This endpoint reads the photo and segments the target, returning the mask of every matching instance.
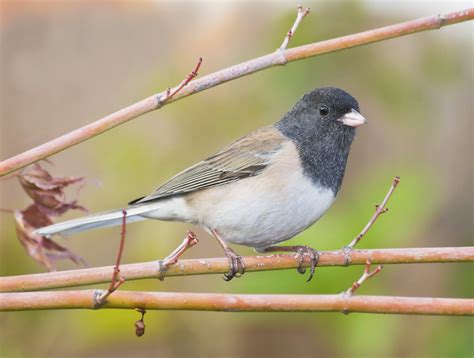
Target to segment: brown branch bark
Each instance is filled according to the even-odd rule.
[[[474,315],[474,299],[376,296],[348,296],[343,294],[325,295],[259,295],[237,294],[195,293],[118,291],[108,297],[107,302],[100,308],[160,310],[187,310],[210,311],[243,312],[341,312],[347,314],[353,312],[396,314],[438,315]],[[102,291],[92,290],[73,291],[12,293],[0,293],[0,311],[11,311],[53,309],[95,309],[94,296],[100,295]]]
[[[448,247],[444,248],[415,248],[393,249],[359,250],[342,250],[321,252],[318,267],[328,266],[365,265],[368,259],[374,264],[438,263],[459,262],[474,262],[474,247],[461,247],[453,248]],[[114,269],[112,266],[94,268],[5,277],[0,277],[0,292],[15,292],[41,290],[89,285],[109,282]],[[160,269],[159,261],[155,261],[121,265],[121,273],[126,277],[127,281],[152,278],[179,276],[211,274],[222,274],[228,271],[228,258],[207,258],[201,259],[181,260],[171,266],[164,272]],[[247,272],[289,269],[293,269],[299,267],[299,256],[292,254],[281,254],[266,256],[251,256],[243,257]],[[306,256],[304,264],[307,268],[310,264],[310,260]]]
[[[0,177],[87,140],[128,121],[149,112],[160,108],[165,105],[226,82],[266,69],[294,61],[327,53],[367,44],[428,30],[438,29],[442,27],[474,19],[474,8],[464,10],[441,15],[435,15],[342,37],[310,44],[282,51],[278,51],[216,72],[189,83],[171,98],[162,103],[161,99],[167,97],[167,91],[162,92],[151,96],[83,127],[61,136],[20,154],[0,162]]]

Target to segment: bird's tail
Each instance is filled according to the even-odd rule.
[[[48,237],[56,234],[65,235],[91,230],[91,229],[102,228],[120,225],[123,219],[123,210],[126,210],[126,222],[128,223],[142,220],[146,218],[139,215],[153,210],[157,205],[157,203],[149,203],[129,206],[127,208],[93,214],[80,218],[58,223],[35,230],[35,234]]]

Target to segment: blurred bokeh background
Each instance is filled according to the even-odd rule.
[[[291,241],[295,244],[308,244],[322,250],[339,248],[348,243],[367,221],[396,174],[403,179],[389,205],[390,209],[362,242],[360,248],[460,246],[473,245],[473,24],[463,23],[454,26],[304,60],[227,83],[156,111],[52,157],[55,166],[44,165],[55,174],[85,176],[88,184],[80,191],[80,202],[93,212],[123,206],[128,200],[147,194],[170,176],[210,154],[237,137],[280,118],[304,92],[319,86],[338,86],[354,94],[369,124],[360,129],[351,153],[344,184],[336,203],[319,222]],[[199,74],[203,75],[276,50],[294,19],[296,2],[1,1],[1,148],[1,160],[72,130],[181,81],[200,55],[205,59]],[[149,356],[172,357],[265,357],[467,357],[473,355],[473,326],[470,318],[321,313],[280,314],[173,312],[149,312],[146,316],[147,331],[142,338],[135,337],[133,324],[140,316],[134,311],[47,311],[0,314],[0,356],[5,357],[128,357]],[[470,1],[404,2],[360,1],[304,2],[313,12],[303,21],[290,47],[441,12],[459,10],[473,5]],[[266,293],[337,293],[346,289],[361,273],[361,267],[319,269],[311,284],[294,271],[251,273],[227,283],[218,276],[167,279],[125,283],[124,289],[171,291]],[[473,297],[472,265],[467,264],[391,265],[359,290],[364,294],[453,297]],[[154,260],[166,256],[180,241],[189,225],[161,222],[144,222],[129,226],[123,263]],[[61,242],[95,266],[113,264],[119,237],[119,227],[73,236]],[[0,214],[0,275],[14,275],[45,271],[24,252],[16,237],[12,215]],[[0,181],[1,208],[24,208],[30,202],[14,178]],[[193,228],[201,238],[200,244],[185,254],[187,258],[222,256],[217,243],[200,229]],[[236,247],[240,254],[255,254],[251,249]],[[59,269],[73,268],[73,264],[61,263]]]

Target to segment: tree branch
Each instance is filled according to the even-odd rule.
[[[374,224],[377,220],[380,215],[387,212],[388,208],[385,207],[400,181],[400,177],[396,176],[393,180],[392,184],[388,192],[383,200],[381,204],[375,204],[375,211],[373,215],[367,224],[364,228],[358,235],[347,247],[349,249],[353,249],[358,242],[362,239]]]
[[[343,250],[321,252],[318,267],[331,266],[364,265],[369,258],[373,264],[441,263],[453,262],[474,262],[474,247],[461,247],[453,248],[448,247],[444,248],[412,248],[396,249],[352,250],[348,252]],[[41,290],[97,284],[109,282],[114,270],[113,266],[102,267],[44,273],[4,277],[0,277],[0,292],[15,292]],[[228,271],[228,258],[208,258],[202,259],[181,260],[171,266],[163,273],[157,261],[121,265],[121,273],[126,277],[127,281],[143,279],[166,277],[211,274],[222,274]],[[288,269],[293,269],[299,267],[299,256],[292,254],[282,254],[266,256],[251,256],[243,257],[247,272],[251,272]],[[305,257],[304,266],[308,267],[310,263],[309,257]]]
[[[297,16],[293,25],[289,31],[287,33],[282,44],[278,50],[281,51],[286,50],[287,47],[291,39],[295,33],[300,23],[306,15],[310,12],[310,8],[303,9],[302,5],[297,5]]]
[[[183,255],[185,251],[194,246],[199,242],[196,236],[192,231],[188,231],[186,236],[181,244],[170,254],[163,260],[158,261],[160,275],[157,279],[164,280],[164,275],[168,269],[177,263],[179,258]]]
[[[169,101],[174,96],[185,86],[193,79],[198,76],[198,72],[200,67],[202,63],[202,58],[199,58],[199,59],[193,71],[188,74],[185,78],[177,87],[172,90],[168,88],[165,93],[159,100],[160,105],[163,106],[165,102]]]
[[[118,291],[108,297],[107,301],[101,308],[133,309],[138,308],[145,310],[178,310],[244,312],[341,312],[347,314],[353,312],[396,314],[440,315],[464,315],[468,316],[474,314],[474,299],[435,298],[413,297],[369,296],[348,296],[343,294],[325,295],[260,295],[238,294],[194,293]],[[93,297],[102,293],[94,289],[73,291],[10,293],[0,293],[0,311],[11,311],[53,309],[95,309]]]
[[[358,46],[428,30],[438,29],[442,27],[474,19],[474,8],[469,9],[442,15],[435,15],[342,37],[310,44],[282,51],[278,51],[225,69],[211,74],[189,83],[183,87],[172,97],[162,103],[161,98],[166,98],[167,91],[156,94],[107,116],[81,128],[75,130],[20,154],[0,162],[0,177],[87,140],[141,115],[160,108],[165,105],[191,95],[232,80],[266,69],[279,65],[284,65],[290,62],[327,53]]]
[[[101,296],[97,297],[96,302],[97,305],[100,306],[104,303],[108,296],[109,296],[121,286],[125,281],[125,276],[122,275],[119,279],[120,271],[120,265],[124,247],[126,235],[126,218],[127,214],[126,210],[122,210],[122,227],[121,231],[119,249],[117,253],[115,267],[114,265],[113,271],[112,278],[108,289]]]
[[[356,282],[354,282],[350,288],[344,292],[344,294],[350,296],[354,295],[356,291],[360,288],[363,283],[377,274],[383,269],[383,265],[379,265],[375,270],[371,272],[370,269],[371,265],[371,261],[369,258],[366,262],[366,265],[362,275],[361,276]]]

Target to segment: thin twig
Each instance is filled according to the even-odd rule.
[[[151,96],[83,127],[61,136],[20,154],[0,162],[0,177],[87,140],[139,116],[160,108],[165,105],[232,80],[276,66],[285,65],[289,62],[389,39],[424,31],[438,29],[442,27],[474,19],[474,8],[464,10],[453,12],[448,14],[431,16],[333,39],[310,44],[272,53],[216,72],[191,82],[163,104],[160,100],[166,95],[166,91]]]
[[[380,215],[387,212],[388,208],[385,207],[387,203],[397,186],[400,181],[400,179],[397,175],[393,180],[392,184],[389,190],[381,204],[375,204],[375,211],[373,215],[367,224],[361,232],[357,236],[347,247],[349,249],[353,249],[355,246],[365,235],[377,220]]]
[[[303,6],[299,5],[297,5],[297,16],[293,25],[286,35],[284,40],[282,44],[278,50],[281,51],[287,50],[286,49],[291,39],[295,33],[300,23],[305,16],[310,12],[310,8],[303,9]]]
[[[198,72],[200,67],[202,63],[202,58],[200,57],[193,71],[191,71],[179,85],[172,90],[168,88],[165,93],[159,100],[161,106],[167,101],[168,101],[190,82],[193,79],[198,76]]]
[[[113,271],[112,279],[108,289],[99,295],[94,296],[95,303],[97,308],[101,307],[109,296],[121,286],[125,281],[125,276],[121,276],[117,282],[120,272],[120,263],[123,251],[126,234],[126,218],[127,212],[123,210],[122,226],[120,247],[117,256],[115,265]],[[160,273],[158,277],[160,280],[164,280],[163,275],[168,269],[171,266],[177,262],[179,257],[189,248],[197,244],[198,240],[192,231],[188,231],[186,236],[182,243],[169,255],[164,260],[159,262],[159,271]]]
[[[426,263],[451,263],[474,262],[474,247],[446,247],[442,248],[413,248],[362,250],[354,249],[349,252],[349,265],[364,265],[369,258],[373,264],[403,264]],[[110,277],[113,272],[114,266],[108,266],[83,269],[4,277],[0,277],[0,292],[15,292],[41,290],[88,285],[93,285],[110,282]],[[155,261],[121,265],[121,272],[127,277],[127,281],[163,277],[167,277],[212,274],[222,274],[228,272],[228,258],[211,258],[180,260],[163,273],[160,272],[160,265]],[[280,254],[267,256],[251,256],[243,257],[247,272],[254,272],[297,268],[300,264],[298,255],[290,254]],[[347,266],[346,252],[342,250],[320,252],[318,267]],[[309,267],[311,263],[309,257],[306,256],[302,266]]]
[[[122,275],[119,280],[120,270],[120,264],[123,252],[126,235],[126,217],[127,213],[125,209],[122,212],[122,221],[121,238],[118,253],[117,251],[116,262],[113,271],[112,278],[108,289],[101,295],[96,298],[96,303],[99,307],[104,304],[106,299],[115,291],[125,282],[125,276]]]
[[[359,279],[355,282],[353,283],[351,287],[344,292],[344,294],[350,296],[354,295],[358,288],[367,280],[374,276],[378,273],[383,269],[382,265],[377,266],[377,267],[374,271],[370,272],[371,263],[371,259],[368,259],[363,273]]]
[[[159,262],[159,269],[160,275],[157,277],[161,280],[164,280],[164,275],[170,267],[178,262],[178,260],[186,250],[194,246],[199,242],[196,236],[192,231],[188,231],[186,236],[181,244],[170,254],[163,260]]]
[[[440,315],[461,315],[470,316],[474,315],[474,299],[380,296],[349,296],[338,294],[333,295],[273,294],[264,294],[260,295],[250,294],[187,293],[127,291],[120,290],[111,295],[102,308],[133,309],[137,307],[148,310],[183,310],[206,311],[245,312],[341,312],[347,314],[353,312],[396,314]],[[75,291],[33,292],[19,293],[0,293],[0,311],[14,311],[48,309],[96,309],[93,302],[92,297],[97,294],[95,290],[79,290]]]

